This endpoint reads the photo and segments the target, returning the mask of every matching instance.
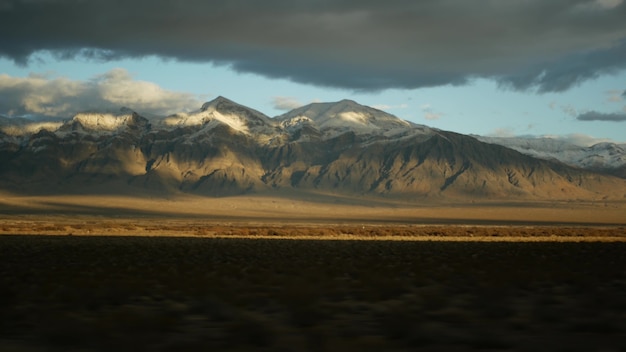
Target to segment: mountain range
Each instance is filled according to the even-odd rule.
[[[63,121],[36,121],[20,118],[0,117],[0,189],[22,194],[112,193],[189,193],[216,197],[252,193],[291,195],[317,193],[354,196],[372,196],[416,201],[441,199],[538,200],[548,199],[575,200],[626,200],[626,145],[604,143],[585,148],[547,139],[503,139],[464,135],[436,129],[402,120],[388,113],[347,100],[331,103],[313,103],[272,118],[260,112],[219,96],[195,111],[162,117],[146,117],[131,110],[85,112]]]

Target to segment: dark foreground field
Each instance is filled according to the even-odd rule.
[[[0,351],[272,350],[285,351],[501,350],[602,351],[626,350],[626,243],[573,243],[346,241],[193,238],[44,236],[0,236]]]

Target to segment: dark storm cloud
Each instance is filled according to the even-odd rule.
[[[269,77],[287,78],[298,82],[363,90],[394,88],[410,88],[464,83],[475,77],[492,78],[513,89],[536,89],[540,91],[561,91],[585,80],[626,68],[626,5],[620,0],[534,0],[488,1],[449,0],[427,1],[399,0],[382,1],[364,0],[268,0],[264,1],[242,0],[205,1],[201,0],[0,0],[0,54],[26,64],[38,50],[49,50],[58,58],[69,59],[79,56],[102,60],[153,55],[185,61],[206,62],[228,65],[238,71],[257,73]]]
[[[617,122],[621,122],[626,121],[626,113],[603,113],[594,111],[590,111],[580,114],[577,118],[577,120],[582,121],[602,121]]]

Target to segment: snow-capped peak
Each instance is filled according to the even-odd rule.
[[[128,108],[121,108],[118,112],[110,111],[98,111],[84,112],[76,114],[69,122],[70,125],[75,126],[78,124],[84,129],[92,131],[109,132],[114,132],[127,127],[135,127],[147,124],[148,120],[140,116],[132,110]]]
[[[167,126],[172,127],[195,126],[203,126],[203,129],[211,129],[219,125],[225,124],[235,131],[246,134],[265,135],[273,133],[275,125],[271,119],[259,111],[241,105],[221,96],[204,104],[199,110],[189,113],[182,113],[166,117],[163,122]]]
[[[205,102],[202,106],[200,111],[204,111],[212,109],[214,110],[218,108],[218,106],[223,106],[221,107],[230,106],[240,106],[242,105],[236,103],[233,101],[222,96],[219,96],[214,99],[208,102]]]
[[[293,132],[307,126],[313,127],[321,132],[325,138],[330,138],[346,132],[353,132],[360,135],[382,135],[389,136],[407,132],[419,126],[412,124],[386,112],[369,107],[361,105],[351,100],[342,100],[334,103],[313,103],[293,110],[276,118],[284,129]]]
[[[221,96],[219,96],[215,99],[202,105],[201,111],[206,112],[237,118],[245,121],[247,125],[271,125],[272,123],[268,116],[258,111],[245,106],[241,105]]]
[[[567,141],[552,138],[504,137],[493,137],[473,136],[479,140],[487,143],[498,144],[537,158],[546,159],[554,159],[569,165],[584,168],[611,169],[621,167],[626,165],[626,149],[621,145],[605,142],[600,143],[587,147],[576,145]]]

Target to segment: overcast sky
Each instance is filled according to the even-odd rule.
[[[31,115],[70,116],[77,111],[126,106],[145,113],[164,114],[199,108],[202,102],[222,95],[272,116],[313,101],[336,101],[346,98],[387,111],[407,120],[457,132],[490,135],[549,135],[589,142],[607,140],[626,142],[626,3],[622,0],[393,0],[385,1],[359,0],[231,0],[215,1],[193,0],[0,0],[0,114],[12,116]]]

